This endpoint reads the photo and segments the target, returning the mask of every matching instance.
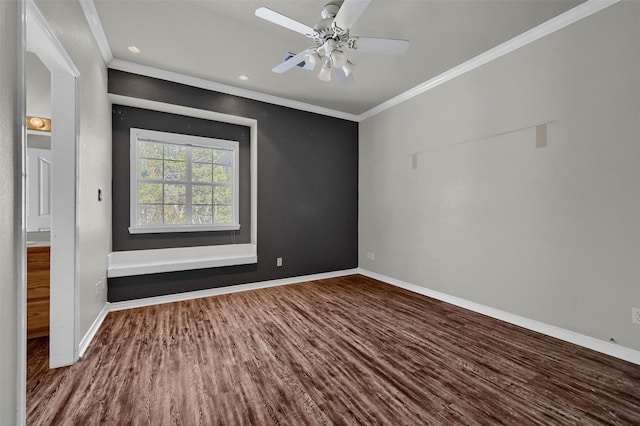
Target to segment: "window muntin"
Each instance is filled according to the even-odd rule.
[[[238,183],[239,169],[239,142],[144,130],[131,128],[131,225],[129,229],[131,233],[210,231],[219,230],[237,230],[240,226],[238,218],[239,187]]]

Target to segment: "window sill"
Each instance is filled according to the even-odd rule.
[[[237,224],[230,224],[228,225],[221,225],[201,226],[203,225],[191,226],[186,225],[180,226],[154,226],[132,227],[128,228],[130,234],[155,233],[169,233],[192,232],[226,231],[233,230],[239,230],[241,225]]]
[[[107,276],[110,278],[139,275],[199,269],[257,263],[257,248],[255,244],[233,244],[227,245],[189,247],[112,252],[108,256],[108,265]]]

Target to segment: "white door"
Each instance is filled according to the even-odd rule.
[[[51,155],[51,150],[34,148],[27,148],[28,179],[27,192],[27,231],[31,232],[50,231],[51,223],[51,172],[52,168]]]

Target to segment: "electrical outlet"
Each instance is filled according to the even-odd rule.
[[[276,266],[278,267],[282,267],[283,265],[283,259],[280,257],[278,257],[276,262]]]
[[[636,307],[632,308],[632,323],[635,324],[640,325],[640,308],[634,308]]]
[[[371,260],[375,260],[375,253],[373,252],[367,252],[367,259]]]

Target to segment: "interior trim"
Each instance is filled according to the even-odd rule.
[[[234,293],[306,282],[356,274],[358,269],[349,269],[345,270],[279,279],[223,287],[203,290],[180,293],[118,302],[108,303],[108,308],[110,312],[182,301]]]
[[[175,294],[138,299],[120,302],[107,303],[100,315],[82,341],[81,354],[86,350],[101,324],[108,313],[123,310],[163,304],[266,288],[350,275],[359,274],[429,297],[503,321],[605,354],[636,364],[640,366],[640,351],[618,345],[538,321],[526,318],[484,305],[423,287],[360,268],[280,279]]]
[[[527,318],[451,295],[376,273],[359,267],[357,272],[368,277],[438,300],[512,324],[568,342],[639,365],[640,365],[640,351],[625,347],[538,321]]]
[[[111,94],[107,95],[112,104],[127,106],[168,113],[239,125],[249,127],[250,131],[250,171],[251,203],[251,228],[250,243],[257,246],[257,230],[258,226],[257,213],[257,195],[258,191],[257,174],[258,170],[257,166],[258,156],[258,121],[254,119],[211,111],[143,99]]]
[[[108,278],[180,271],[257,263],[257,246],[253,244],[229,244],[225,245],[202,246],[122,251],[113,252],[108,255],[108,265],[107,274]]]
[[[95,337],[99,329],[109,313],[118,311],[162,304],[228,294],[265,288],[294,284],[316,280],[352,275],[359,272],[356,268],[346,270],[323,273],[251,283],[224,287],[159,296],[111,303],[107,302],[98,316],[88,331],[83,338],[80,345],[79,356],[82,357]]]
[[[358,122],[358,115],[343,112],[302,102],[241,88],[170,71],[164,70],[114,58],[110,48],[96,8],[93,0],[79,0],[80,4],[102,56],[108,67],[113,69],[161,79],[219,92],[286,107],[341,119]]]
[[[54,33],[34,1],[28,0],[26,5],[27,41],[27,49],[36,54],[51,74],[51,101],[52,121],[56,124],[51,133],[52,161],[57,166],[52,168],[51,184],[52,198],[57,201],[52,205],[51,228],[56,231],[51,237],[51,259],[50,300],[50,330],[49,339],[50,351],[49,362],[51,368],[70,365],[76,361],[80,338],[79,317],[79,266],[77,261],[79,254],[79,205],[78,201],[79,187],[79,121],[78,114],[79,106],[78,85],[79,71]]]
[[[357,122],[359,117],[356,115],[306,103],[237,87],[224,84],[179,73],[160,69],[118,59],[113,59],[107,67],[117,70],[160,79],[227,94],[290,108],[346,120]]]
[[[26,4],[27,37],[26,44],[27,50],[36,54],[49,70],[51,72],[58,72],[67,73],[76,78],[80,77],[80,73],[56,36],[50,28],[48,23],[40,10],[37,6],[34,0],[28,0]]]
[[[463,63],[450,69],[435,77],[358,115],[330,109],[302,102],[240,88],[195,77],[113,58],[110,49],[106,55],[101,45],[108,45],[93,0],[80,0],[97,43],[109,68],[156,78],[264,102],[356,122],[365,120],[481,66],[602,10],[619,2],[621,0],[589,0]]]
[[[109,313],[129,309],[157,305],[201,298],[266,288],[300,283],[310,281],[352,275],[359,272],[356,268],[346,270],[280,279],[224,287],[204,290],[181,293],[112,303],[107,302],[98,316],[88,331],[83,338],[80,345],[79,356],[82,357],[95,337],[99,329]]]
[[[94,338],[107,315],[109,311],[108,308],[108,304],[105,305],[85,335],[82,339],[79,346],[79,351],[78,355],[80,359],[84,354],[88,348],[91,342]]]
[[[367,119],[451,80],[518,49],[604,9],[620,1],[621,0],[589,0],[581,4],[493,48],[417,86],[403,93],[388,100],[358,116],[359,122]]]
[[[15,184],[14,185],[14,195],[17,199],[11,203],[14,217],[12,224],[15,234],[13,244],[17,243],[15,273],[16,282],[12,285],[16,287],[15,311],[17,318],[4,317],[3,322],[7,328],[15,327],[15,340],[7,339],[5,345],[10,347],[14,343],[15,367],[15,425],[20,426],[26,425],[26,395],[27,383],[26,378],[27,362],[27,219],[26,207],[27,203],[27,133],[26,124],[22,117],[26,117],[26,70],[27,32],[27,2],[21,1],[16,3],[15,13],[16,25],[16,35],[15,56],[17,65],[13,71],[14,80],[17,85],[13,94],[15,101],[12,123],[3,123],[3,130],[13,125],[12,133],[15,139],[13,145],[16,152],[13,158]],[[3,381],[4,388],[9,393],[10,381]],[[3,70],[2,82],[6,82],[9,73]],[[2,360],[8,367],[13,360]],[[2,106],[5,111],[10,110],[11,106]],[[0,95],[3,99],[7,99],[6,92]],[[8,10],[6,4],[1,6],[4,11]],[[12,419],[10,414],[4,419]],[[13,274],[9,270],[4,274]],[[7,235],[2,238],[7,242]],[[14,5],[8,4],[10,10]],[[5,304],[10,302],[5,298]],[[3,291],[3,298],[7,294]]]
[[[96,8],[93,0],[79,0],[80,5],[90,27],[91,31],[100,51],[105,63],[107,65],[113,60],[113,56]]]

